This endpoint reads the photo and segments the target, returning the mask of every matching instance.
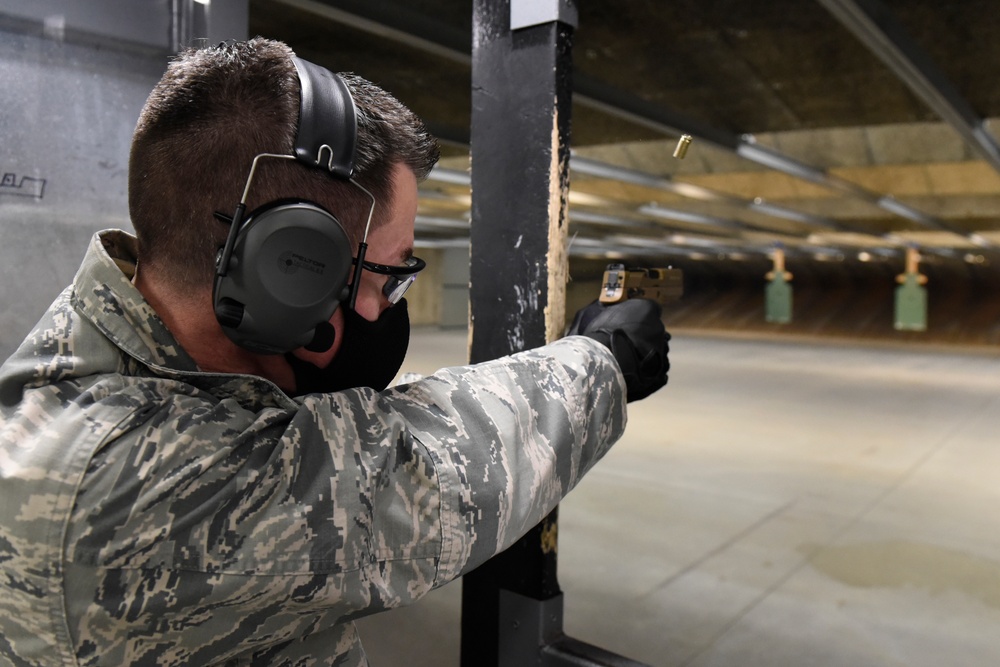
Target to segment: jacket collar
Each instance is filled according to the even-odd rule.
[[[176,340],[153,309],[131,282],[136,267],[136,239],[122,230],[107,230],[95,234],[80,268],[74,280],[74,304],[81,314],[100,330],[114,345],[139,362],[152,367],[191,372],[198,372],[197,365]]]
[[[111,374],[167,378],[208,391],[217,398],[231,397],[250,410],[271,407],[295,410],[297,403],[274,384],[260,376],[203,372],[176,340],[153,309],[131,282],[136,266],[136,239],[121,230],[106,230],[94,236],[72,286],[61,295],[11,358],[0,367],[0,412],[19,403],[26,388],[37,388],[67,380]]]

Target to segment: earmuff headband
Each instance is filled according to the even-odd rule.
[[[254,158],[226,240],[217,260],[213,299],[216,316],[225,333],[238,344],[257,353],[283,353],[302,346],[313,351],[325,351],[333,342],[333,329],[328,320],[342,301],[354,308],[375,202],[374,196],[353,179],[357,131],[357,110],[346,84],[338,75],[304,60],[293,58],[301,86],[299,121],[292,154],[260,153]],[[347,235],[339,221],[319,205],[299,199],[267,203],[248,213],[247,204],[259,161],[264,158],[297,160],[310,167],[322,169],[362,190],[372,201],[353,276],[351,272],[351,249]]]
[[[349,179],[353,176],[357,136],[357,112],[355,104],[344,81],[330,70],[293,56],[292,61],[298,72],[300,83],[300,113],[294,151],[296,159],[315,167],[325,168],[337,177]]]
[[[372,210],[369,214],[363,240],[367,239],[375,201],[370,192],[352,180],[357,138],[357,109],[349,90],[343,80],[337,75],[325,68],[293,56],[291,60],[296,69],[300,84],[300,108],[293,155],[263,153],[254,158],[241,199],[232,218],[231,228],[216,268],[216,276],[223,277],[228,271],[234,245],[245,216],[247,200],[258,162],[262,158],[296,159],[312,167],[324,168],[335,176],[350,181],[372,199]],[[353,308],[356,291],[355,286],[349,303]],[[358,282],[356,275],[352,287]]]

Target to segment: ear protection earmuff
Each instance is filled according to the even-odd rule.
[[[312,63],[293,57],[300,81],[300,113],[293,155],[261,154],[253,160],[242,198],[233,217],[225,247],[218,253],[213,294],[214,313],[225,334],[240,346],[258,353],[279,354],[301,347],[321,352],[332,346],[334,330],[328,322],[341,302],[348,299],[352,262],[351,244],[340,222],[320,205],[304,200],[284,200],[267,203],[246,215],[245,204],[259,159],[265,158],[294,159],[313,167],[325,169],[335,177],[350,181],[353,173],[357,131],[357,111],[346,85],[338,75]]]

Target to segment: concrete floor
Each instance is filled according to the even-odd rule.
[[[653,397],[630,407],[630,424],[622,441],[561,505],[559,577],[566,598],[565,629],[572,636],[658,667],[813,666],[996,666],[1000,660],[1000,351],[962,352],[681,335],[674,336],[670,386]],[[363,620],[359,625],[374,667],[458,666],[460,584],[456,582],[434,592],[416,605]],[[417,330],[405,369],[423,373],[466,360],[465,333]]]

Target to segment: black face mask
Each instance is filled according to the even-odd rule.
[[[345,322],[341,345],[335,357],[325,368],[320,368],[289,353],[285,355],[294,373],[296,384],[295,396],[313,393],[328,393],[356,387],[370,387],[380,391],[386,388],[399,371],[407,350],[409,337],[409,323],[406,300],[402,299],[396,305],[387,308],[374,323],[364,318],[351,309],[344,308]]]

